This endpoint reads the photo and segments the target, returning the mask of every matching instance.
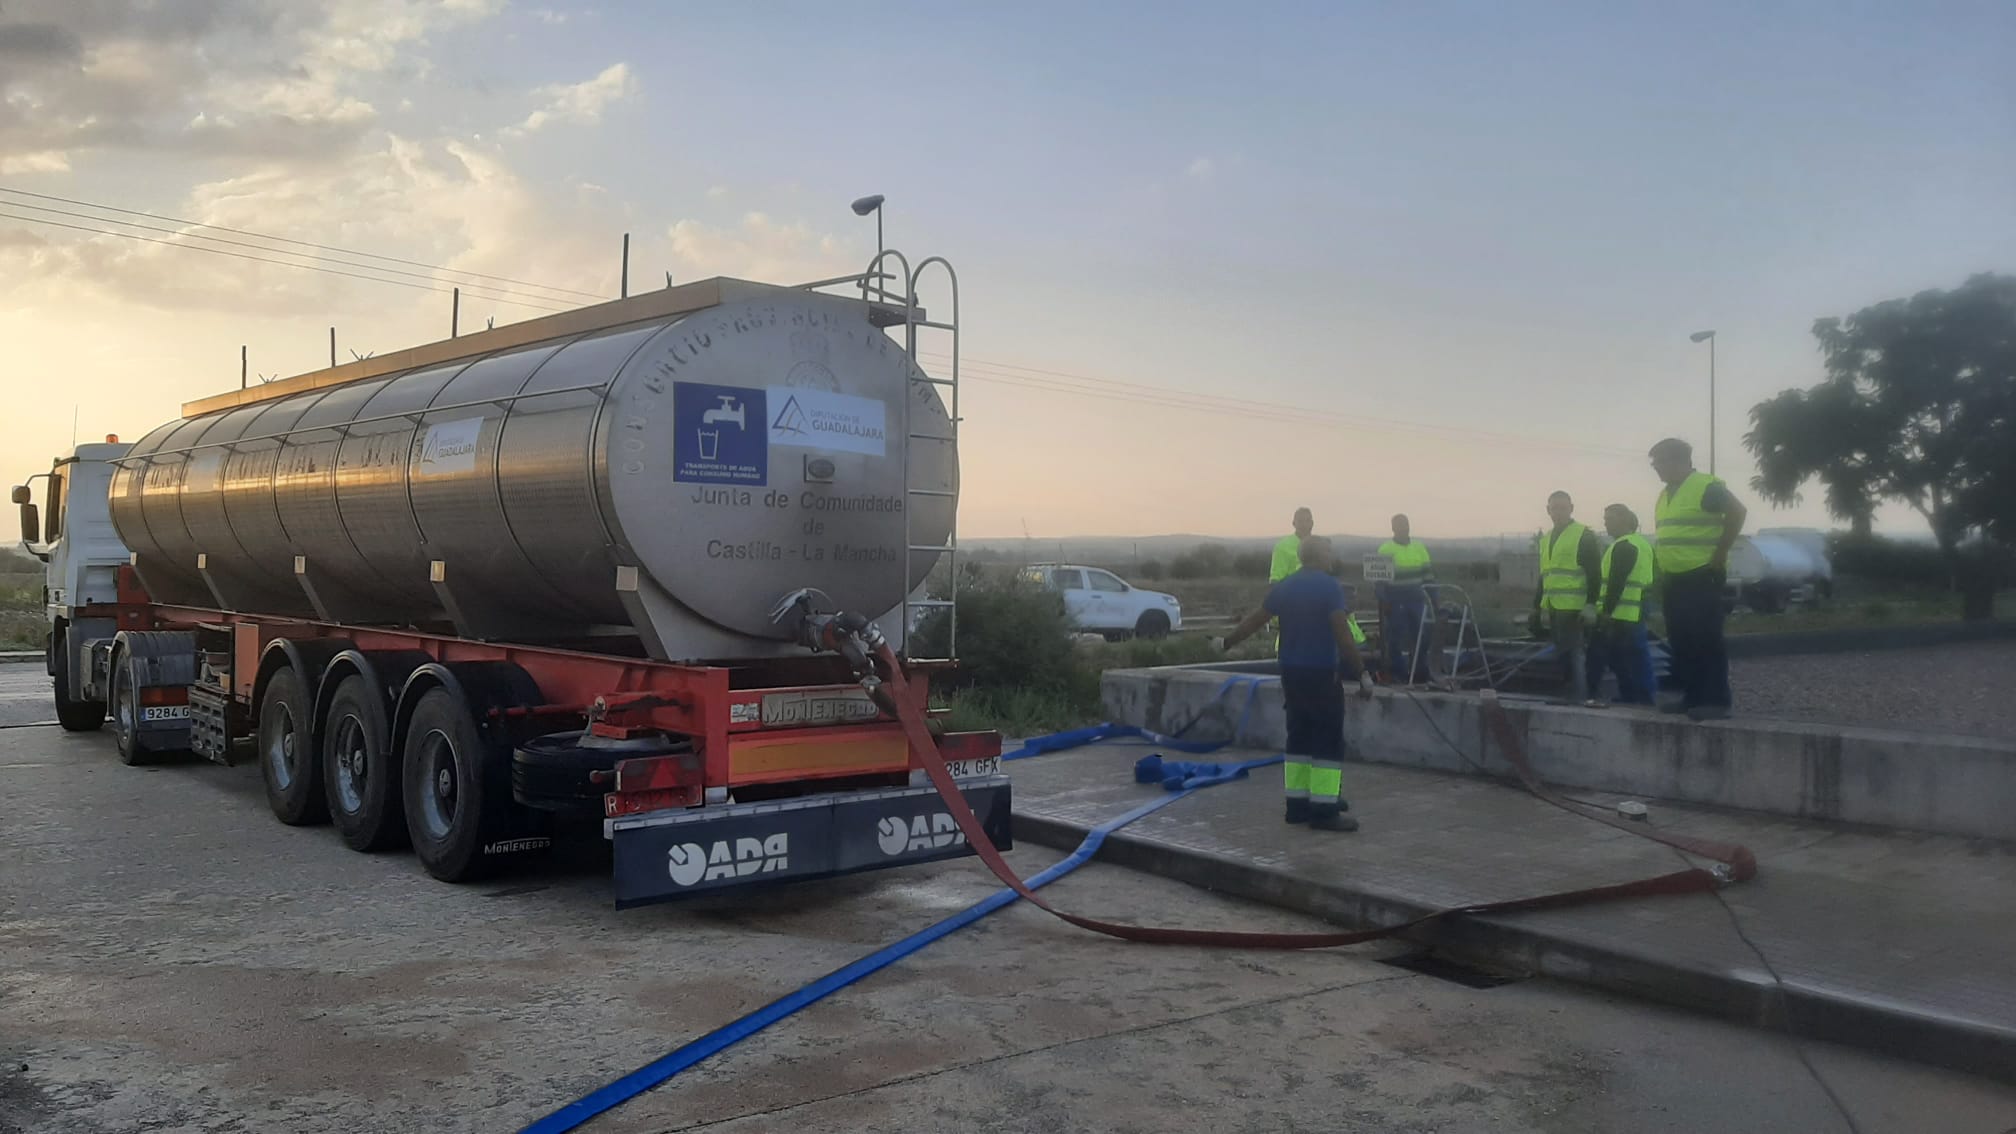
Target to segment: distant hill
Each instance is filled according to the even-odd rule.
[[[1080,562],[1123,568],[1151,559],[1165,562],[1200,545],[1216,544],[1235,554],[1270,550],[1279,537],[1224,538],[1185,534],[1138,537],[1072,537],[1061,539],[961,539],[961,552],[989,560],[1013,562]],[[1423,539],[1440,562],[1458,562],[1491,559],[1511,544],[1494,536],[1443,540]],[[1387,536],[1344,535],[1330,535],[1341,557],[1353,559],[1374,553]]]

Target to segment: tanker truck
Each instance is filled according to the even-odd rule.
[[[1824,533],[1814,529],[1774,528],[1739,537],[1731,547],[1726,586],[1730,603],[1743,605],[1761,613],[1778,613],[1794,605],[1813,605],[1831,597],[1833,576]]]
[[[995,732],[947,733],[928,718],[929,679],[953,664],[951,627],[913,651],[920,607],[939,625],[953,617],[951,599],[919,599],[934,566],[956,555],[957,369],[933,378],[916,361],[919,330],[957,336],[956,279],[942,258],[910,266],[892,250],[860,276],[794,288],[718,278],[548,316],[204,398],[133,443],[82,444],[32,483],[14,488],[26,545],[47,564],[48,664],[60,726],[93,732],[109,718],[119,758],[133,765],[184,752],[223,763],[257,761],[273,815],[290,825],[329,823],[354,851],[409,847],[434,878],[464,882],[597,820],[611,846],[618,907],[760,882],[813,878],[973,854],[924,767],[940,759],[997,846],[1009,845],[1010,793]],[[915,300],[920,275],[936,267],[950,291],[951,318],[931,321]]]

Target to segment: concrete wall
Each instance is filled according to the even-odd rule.
[[[1564,707],[1504,701],[1539,776],[1554,785],[1785,815],[2016,841],[2016,742],[1940,734],[1750,720],[1701,723],[1640,710]],[[1189,726],[1193,739],[1220,739],[1235,731],[1240,745],[1279,750],[1286,739],[1279,683],[1263,682],[1250,700],[1244,687],[1219,696],[1231,672],[1172,667],[1108,671],[1101,684],[1109,719],[1167,733]],[[1511,769],[1487,738],[1475,694],[1406,693],[1382,687],[1371,702],[1349,701],[1346,731],[1349,759],[1459,773],[1511,777]]]

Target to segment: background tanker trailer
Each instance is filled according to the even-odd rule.
[[[1727,585],[1729,601],[1766,613],[1775,613],[1797,604],[1810,604],[1832,596],[1832,567],[1826,548],[1826,534],[1815,529],[1774,528],[1738,537],[1730,552]]]
[[[903,643],[931,569],[955,554],[957,373],[934,379],[914,362],[919,329],[948,331],[956,359],[956,283],[941,259],[955,316],[935,323],[914,303],[917,275],[884,276],[891,252],[860,278],[860,297],[719,278],[530,321],[204,399],[131,445],[82,445],[49,473],[44,527],[28,486],[16,489],[26,543],[49,564],[49,666],[64,728],[98,729],[110,708],[120,754],[129,764],[182,748],[230,764],[250,742],[276,816],[293,825],[331,820],[350,847],[371,852],[410,843],[429,872],[451,881],[477,876],[503,856],[544,847],[569,819],[599,816],[615,850],[616,898],[622,906],[750,881],[819,876],[971,853],[904,738],[898,711],[924,712],[930,673],[950,660],[910,658]],[[940,752],[996,842],[1008,842],[1009,796],[996,733],[936,734]]]

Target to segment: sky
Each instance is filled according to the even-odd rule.
[[[875,226],[847,209],[857,195],[885,193],[889,245],[952,259],[962,286],[963,535],[1277,534],[1307,504],[1324,531],[1377,532],[1400,510],[1424,537],[1532,531],[1552,490],[1569,490],[1592,521],[1614,499],[1648,513],[1656,488],[1643,453],[1660,436],[1687,437],[1707,466],[1709,351],[1688,333],[1715,329],[1717,470],[1751,498],[1741,436],[1756,401],[1822,376],[1811,323],[2016,263],[2016,8],[2006,4],[1696,3],[1147,4],[534,3],[523,0],[0,0],[0,478],[18,482],[78,439],[141,435],[193,399],[237,387],[241,343],[256,375],[291,375],[326,365],[332,324],[342,359],[446,337],[450,299],[430,265],[542,285],[463,295],[463,327],[522,319],[616,292],[621,234],[631,233],[633,287],[726,274],[784,284],[861,271],[875,250]],[[403,259],[401,286],[190,250],[187,244],[302,264],[261,239],[254,249],[193,240],[189,220]],[[50,196],[153,213],[157,244],[99,234],[110,214]],[[1752,505],[1753,526],[1827,525],[1816,495],[1797,508]],[[1892,508],[1879,526],[1916,535],[1923,526]]]

